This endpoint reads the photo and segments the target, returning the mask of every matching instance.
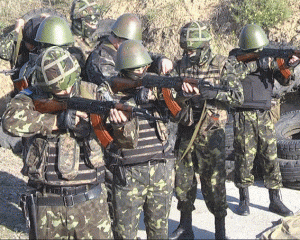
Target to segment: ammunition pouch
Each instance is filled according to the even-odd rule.
[[[64,179],[70,180],[74,179],[78,174],[79,167],[80,153],[80,147],[76,139],[69,134],[71,133],[64,133],[66,134],[62,134],[59,136],[58,147],[58,169]]]
[[[43,137],[36,136],[30,139],[29,138],[30,143],[28,143],[29,147],[27,152],[25,156],[25,161],[23,169],[23,173],[29,177],[29,179],[38,182],[43,182],[45,179],[45,170],[47,163],[47,157],[48,152],[47,150],[49,145],[47,139]]]

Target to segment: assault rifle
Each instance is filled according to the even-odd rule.
[[[245,62],[245,63],[258,60],[266,57],[270,57],[275,59],[278,65],[279,69],[283,76],[287,79],[291,74],[289,67],[294,67],[298,65],[299,61],[292,65],[289,65],[289,61],[293,55],[294,55],[300,58],[300,50],[288,49],[263,48],[263,50],[258,52],[247,52],[243,51],[240,49],[234,49],[229,53],[230,57],[232,55],[236,56],[237,60],[240,61]]]
[[[214,90],[230,91],[232,89],[228,86],[224,86],[220,85],[216,86],[212,85],[208,80],[189,77],[180,77],[162,76],[147,74],[141,80],[135,81],[127,78],[119,77],[115,77],[111,78],[111,82],[110,83],[112,91],[115,92],[123,91],[129,89],[136,88],[142,86],[147,87],[145,88],[150,88],[154,87],[161,88],[166,104],[174,117],[181,111],[181,109],[177,102],[173,98],[170,89],[172,88],[176,90],[176,91],[181,90],[181,87],[184,82],[190,83],[192,85],[196,86],[200,89],[205,89],[203,88]]]
[[[127,116],[133,117],[137,116],[151,121],[155,121],[159,120],[166,121],[166,119],[164,119],[152,116],[147,110],[112,101],[102,101],[94,100],[78,97],[73,97],[68,99],[59,101],[54,99],[34,99],[35,110],[36,110],[42,113],[53,113],[69,109],[85,112],[91,114],[91,120],[96,134],[99,140],[104,147],[107,147],[113,140],[113,139],[108,132],[105,127],[102,119],[100,115],[107,115],[110,109],[115,108],[119,110],[124,111]]]

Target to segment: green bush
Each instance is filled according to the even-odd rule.
[[[233,0],[230,9],[232,16],[237,23],[243,25],[250,23],[254,23],[266,28],[274,27],[276,25],[287,19],[291,16],[291,10],[286,0]]]

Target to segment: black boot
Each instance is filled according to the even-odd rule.
[[[249,203],[249,194],[248,187],[244,187],[246,188],[239,188],[240,202],[238,207],[237,208],[236,213],[243,216],[246,216],[250,214]]]
[[[216,240],[223,239],[228,239],[225,234],[225,217],[220,217],[222,218],[215,218],[215,238]]]
[[[192,212],[190,211],[181,211],[180,223],[179,224],[176,230],[169,236],[169,240],[182,239],[194,239],[194,234],[192,228]]]
[[[293,215],[293,212],[286,207],[281,200],[279,192],[279,189],[269,189],[269,193],[270,201],[269,209],[270,211],[278,214],[285,217]]]

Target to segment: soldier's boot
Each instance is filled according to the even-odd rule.
[[[280,196],[280,192],[279,189],[269,189],[269,193],[270,201],[269,209],[270,211],[285,217],[293,215],[293,212],[286,207],[281,200]]]
[[[215,217],[215,238],[216,240],[219,239],[217,240],[224,239],[228,239],[225,234],[225,217],[221,217],[219,218]]]
[[[249,192],[248,187],[244,187],[246,188],[239,188],[239,192],[240,198],[239,206],[237,208],[236,213],[243,216],[246,216],[250,214],[249,203]]]
[[[184,239],[194,239],[194,234],[192,228],[192,211],[181,211],[180,223],[179,224],[176,230],[169,236],[169,240]]]

